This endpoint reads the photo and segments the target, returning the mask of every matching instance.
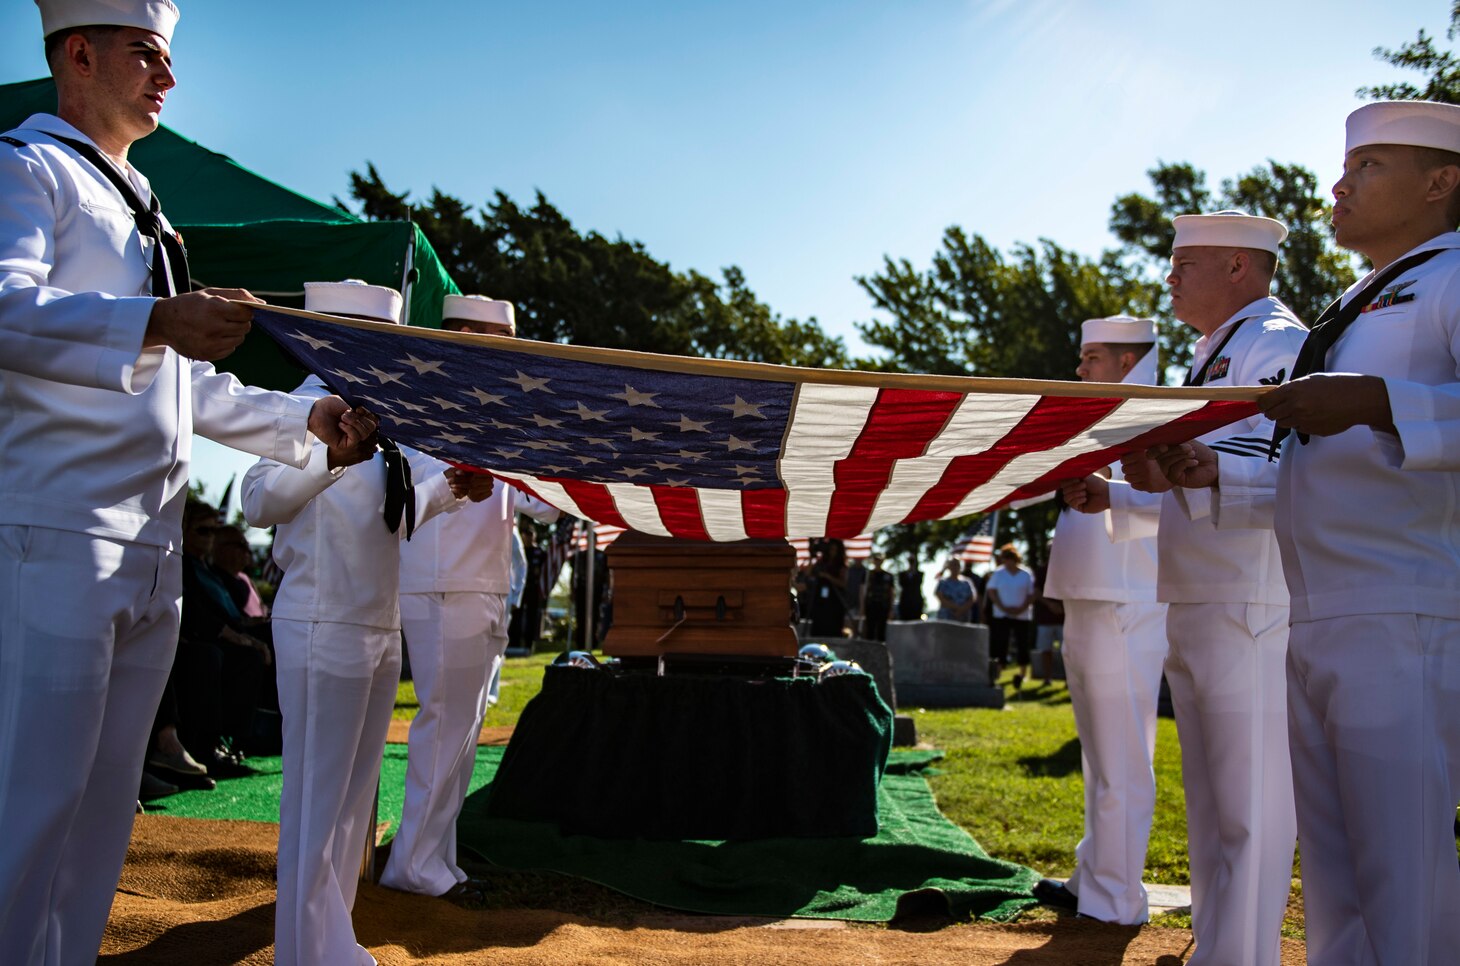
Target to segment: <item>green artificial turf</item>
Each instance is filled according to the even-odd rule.
[[[747,842],[671,842],[561,835],[553,823],[490,819],[484,813],[485,796],[505,748],[481,747],[458,833],[458,846],[502,868],[526,872],[555,872],[577,877],[659,906],[701,913],[887,921],[900,914],[931,909],[958,920],[976,916],[1004,920],[1033,904],[1030,892],[1038,874],[1022,866],[989,857],[971,837],[940,815],[920,771],[936,756],[925,752],[894,753],[879,791],[880,833],[873,839],[770,839]],[[277,822],[281,778],[278,758],[253,759],[254,776],[226,780],[215,790],[180,793],[154,804],[152,811],[183,817]],[[378,821],[393,830],[399,822],[406,762],[406,746],[387,745],[383,762]]]

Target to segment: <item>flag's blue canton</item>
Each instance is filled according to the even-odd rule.
[[[658,371],[563,359],[418,337],[408,327],[389,333],[329,324],[257,308],[253,320],[308,369],[351,403],[368,407],[381,418],[381,432],[397,441],[446,460],[485,468],[550,478],[566,474],[598,482],[728,489],[780,487],[776,466],[791,411],[794,384]]]

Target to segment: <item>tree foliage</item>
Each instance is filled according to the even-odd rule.
[[[1397,49],[1378,47],[1373,51],[1375,57],[1397,67],[1423,72],[1426,76],[1423,88],[1406,82],[1358,88],[1357,95],[1374,99],[1417,99],[1460,104],[1460,59],[1451,51],[1441,51],[1436,48],[1433,39],[1421,28],[1416,40]],[[1447,38],[1454,41],[1460,31],[1460,0],[1452,0]]]
[[[739,267],[725,267],[718,282],[696,271],[678,272],[649,255],[642,243],[580,230],[539,192],[526,208],[499,191],[480,210],[436,189],[424,206],[412,206],[409,193],[390,190],[373,165],[367,164],[366,173],[351,173],[351,193],[365,218],[416,220],[461,290],[514,302],[519,335],[533,339],[696,356],[839,368],[849,362],[843,342],[825,333],[815,320],[783,319],[755,296]]]
[[[1270,161],[1242,175],[1224,180],[1216,193],[1207,188],[1206,173],[1187,163],[1159,163],[1147,172],[1153,188],[1151,195],[1131,194],[1117,198],[1111,208],[1110,231],[1121,243],[1120,257],[1155,280],[1166,275],[1174,233],[1173,220],[1177,215],[1231,208],[1274,218],[1289,227],[1275,278],[1275,293],[1305,321],[1312,322],[1355,278],[1352,258],[1334,245],[1330,228],[1331,206],[1314,173],[1303,166]],[[1170,317],[1169,296],[1161,285],[1158,309],[1165,343],[1171,348],[1169,363],[1185,366],[1190,359],[1191,332]]]

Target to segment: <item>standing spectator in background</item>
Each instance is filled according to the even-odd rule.
[[[917,556],[915,552],[910,552],[906,569],[897,576],[898,588],[897,619],[901,621],[915,621],[922,620],[925,604],[922,587],[922,575],[917,565]]]
[[[847,606],[847,622],[851,628],[853,637],[860,637],[862,633],[861,625],[863,617],[862,604],[862,596],[868,570],[860,559],[850,559],[847,568],[847,587],[844,595]]]
[[[883,569],[884,556],[880,553],[873,553],[869,559],[871,565],[866,574],[861,597],[861,611],[863,615],[863,635],[867,640],[884,641],[886,637],[886,627],[893,602],[895,579],[891,573]]]
[[[935,588],[935,595],[939,603],[937,619],[967,623],[972,623],[980,597],[972,582],[962,574],[962,563],[956,558],[949,558],[943,574]]]
[[[1065,609],[1062,600],[1045,596],[1045,585],[1048,568],[1046,564],[1035,568],[1035,592],[1034,615],[1035,632],[1034,653],[1042,685],[1051,685],[1053,680],[1055,645],[1062,637]]]
[[[594,650],[607,629],[604,619],[605,602],[609,591],[610,574],[605,551],[595,549],[593,563],[593,590],[591,604],[587,593],[588,570],[586,550],[575,553],[572,559],[571,582],[575,607],[574,643],[577,650]],[[586,635],[588,622],[585,617],[592,607],[593,639],[588,641]]]
[[[1034,596],[1034,579],[1032,573],[1021,566],[1022,557],[1013,544],[1006,544],[998,554],[1000,567],[991,574],[986,584],[986,595],[990,608],[990,651],[992,659],[1002,667],[1009,658],[1010,644],[1014,647],[1018,669],[1013,680],[1013,687],[1017,692],[1027,674],[1032,628],[1032,607]]]
[[[961,570],[963,575],[974,587],[981,602],[980,613],[986,616],[987,608],[987,601],[986,588],[988,575],[978,573],[972,561],[964,561]]]
[[[819,555],[811,566],[811,636],[816,637],[842,637],[848,609],[847,594],[847,566],[844,542],[830,538],[821,544]]]
[[[538,544],[537,531],[529,521],[525,520],[519,522],[519,534],[526,563],[525,580],[519,602],[514,609],[509,631],[509,647],[524,649],[530,653],[534,648],[541,634],[543,604],[545,597],[542,586],[543,570],[547,554]]]

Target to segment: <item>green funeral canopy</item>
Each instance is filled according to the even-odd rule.
[[[193,286],[243,287],[273,304],[302,307],[304,282],[353,278],[408,291],[408,323],[439,328],[442,296],[459,292],[423,233],[413,222],[370,222],[285,188],[164,127],[133,145],[129,158],[147,176],[168,217],[185,240]],[[295,387],[303,375],[285,359],[267,336],[256,331],[218,368],[233,371],[248,383],[282,390]],[[35,113],[55,113],[57,101],[54,82],[48,78],[0,85],[0,132],[12,129]]]

